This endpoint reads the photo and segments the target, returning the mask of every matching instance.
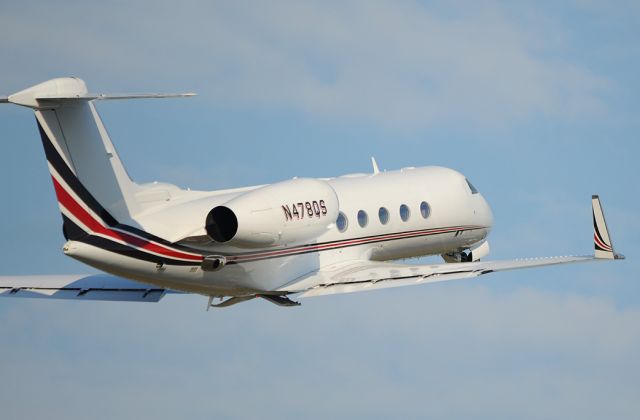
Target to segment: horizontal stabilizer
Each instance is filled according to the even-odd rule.
[[[36,100],[42,101],[63,100],[61,101],[84,100],[108,100],[131,99],[144,99],[167,98],[178,98],[195,96],[195,93],[142,93],[120,94],[90,93],[72,96],[41,96],[36,98]]]
[[[81,79],[73,77],[52,79],[5,97],[0,98],[0,103],[13,103],[19,105],[36,109],[47,108],[55,108],[56,102],[126,99],[169,98],[190,97],[196,93],[180,93],[176,94],[168,93],[148,93],[118,94],[88,93],[86,85]]]

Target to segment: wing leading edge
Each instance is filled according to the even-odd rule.
[[[299,297],[311,297],[334,294],[348,293],[445,281],[467,279],[494,272],[546,266],[573,263],[624,259],[623,255],[615,254],[606,224],[599,197],[594,195],[592,199],[592,205],[594,225],[594,242],[595,254],[587,256],[567,256],[506,260],[420,265],[413,265],[368,261],[353,261],[331,265],[298,279],[282,288],[281,292],[300,293]]]

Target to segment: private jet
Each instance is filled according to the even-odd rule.
[[[137,184],[130,179],[95,108],[95,101],[140,98],[186,97],[194,94],[141,94],[123,95],[90,93],[82,79],[67,77],[49,80],[3,98],[0,102],[33,109],[62,218],[64,254],[100,271],[100,274],[74,275],[0,276],[0,296],[59,299],[156,302],[166,295],[179,293],[200,294],[207,298],[206,308],[225,307],[257,298],[282,306],[297,306],[299,298],[348,293],[471,278],[500,271],[573,263],[624,259],[614,251],[599,197],[592,197],[594,255],[487,261],[489,251],[488,237],[494,218],[485,198],[464,175],[452,169],[432,166],[381,172],[372,157],[373,172],[318,179],[297,177],[272,184],[214,191],[191,191],[166,183]],[[423,256],[441,256],[443,261],[430,264],[400,264],[397,260]]]

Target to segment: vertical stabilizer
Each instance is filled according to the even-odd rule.
[[[8,101],[16,104],[33,108],[35,113],[52,176],[60,180],[63,171],[69,170],[87,192],[114,218],[121,221],[130,219],[140,208],[135,196],[137,186],[128,176],[120,159],[96,110],[84,82],[77,78],[60,78],[47,81],[9,96]]]

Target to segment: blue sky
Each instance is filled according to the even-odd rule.
[[[302,307],[284,310],[264,302],[251,302],[221,311],[204,312],[205,297],[170,297],[158,304],[55,302],[3,299],[0,303],[0,403],[7,418],[87,418],[140,417],[309,418],[414,418],[635,418],[640,408],[640,306],[639,265],[633,249],[640,234],[637,162],[639,126],[640,8],[636,2],[567,1],[563,2],[422,1],[124,2],[5,2],[0,9],[0,94],[8,94],[52,77],[76,75],[96,92],[197,91],[199,97],[180,100],[99,103],[99,111],[133,179],[142,182],[160,180],[202,190],[265,183],[297,176],[327,176],[370,171],[369,156],[374,155],[383,169],[441,164],[464,172],[490,201],[496,220],[491,236],[492,258],[591,253],[590,194],[600,193],[616,248],[630,258],[617,264],[592,264],[498,274],[471,281],[305,300]],[[31,111],[5,105],[0,108],[0,138],[6,150],[0,156],[2,274],[85,273],[88,269],[62,255],[61,222]]]

